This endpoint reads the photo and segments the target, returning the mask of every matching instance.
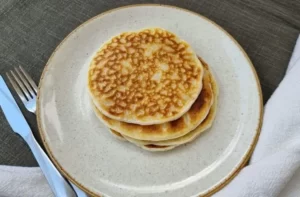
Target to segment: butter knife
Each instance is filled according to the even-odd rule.
[[[35,139],[30,128],[21,111],[8,88],[5,82],[0,75],[0,105],[3,112],[6,118],[14,132],[18,133],[27,143],[36,159],[50,186],[55,196],[60,197],[76,197],[76,195],[71,187],[64,178],[55,167],[51,161],[39,145]]]

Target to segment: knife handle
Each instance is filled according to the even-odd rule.
[[[59,172],[48,157],[40,146],[37,142],[31,132],[30,134],[25,137],[24,138],[24,139],[27,143],[29,146],[39,165],[49,184],[52,190],[56,197],[76,197],[76,195],[71,187],[61,174]]]

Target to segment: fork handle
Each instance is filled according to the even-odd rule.
[[[32,134],[31,133],[25,137],[24,138],[24,139],[27,143],[29,146],[39,165],[49,184],[52,190],[56,197],[76,197],[76,195],[71,187],[68,183],[55,167],[51,161],[37,142]]]

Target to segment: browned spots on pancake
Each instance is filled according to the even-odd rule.
[[[160,129],[159,125],[148,125],[146,126],[141,126],[143,127],[143,131],[146,133],[160,133],[164,132]]]
[[[181,112],[182,108],[194,97],[199,87],[196,83],[200,80],[202,70],[198,63],[194,61],[193,54],[187,43],[180,41],[174,34],[159,28],[155,29],[149,29],[138,32],[123,33],[115,37],[101,49],[93,59],[89,72],[89,87],[96,100],[99,99],[100,107],[111,115],[121,117],[126,117],[127,112],[136,114],[137,118],[150,117],[171,117]],[[102,104],[103,99],[108,99],[110,103],[109,105]]]
[[[206,88],[204,87],[201,92],[199,96],[198,97],[195,102],[190,109],[189,112],[193,113],[197,113],[200,110],[207,99],[207,97],[209,97],[212,95],[208,93]]]
[[[191,118],[197,119],[197,117],[196,116],[200,114],[202,115],[200,112],[206,109],[205,106],[206,105],[210,105],[210,103],[213,98],[213,91],[211,85],[211,80],[209,72],[207,65],[204,67],[205,72],[203,82],[203,86],[202,90],[200,94],[196,100],[191,107],[188,113],[189,113]]]
[[[176,131],[177,129],[180,130],[186,127],[186,122],[185,124],[184,118],[180,118],[174,121],[171,121],[170,124],[171,129],[176,128]]]

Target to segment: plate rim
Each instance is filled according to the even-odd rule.
[[[47,143],[45,137],[41,124],[40,111],[40,90],[42,86],[44,76],[48,69],[48,67],[51,62],[51,60],[58,50],[68,38],[76,32],[81,27],[97,18],[98,18],[115,11],[132,7],[154,6],[161,7],[171,8],[180,10],[197,16],[207,21],[227,35],[229,38],[240,50],[250,66],[256,82],[256,86],[258,91],[259,97],[259,119],[254,138],[253,138],[249,148],[245,154],[242,158],[242,162],[235,167],[224,179],[211,188],[205,193],[199,196],[207,197],[212,195],[219,191],[223,188],[234,179],[237,175],[242,169],[246,165],[250,158],[258,141],[262,125],[263,117],[263,98],[262,91],[259,78],[257,74],[256,70],[252,62],[247,54],[240,44],[236,41],[232,35],[215,22],[204,16],[196,12],[183,8],[172,5],[162,4],[133,4],[110,9],[99,14],[94,16],[82,23],[74,29],[60,42],[52,53],[47,62],[43,70],[39,81],[37,95],[37,103],[36,116],[38,129],[38,133],[41,138],[42,144],[44,146],[47,153],[53,163],[63,176],[83,191],[92,196],[98,197],[102,197],[102,194],[97,194],[87,188],[69,174],[63,168],[56,159],[50,148]]]

